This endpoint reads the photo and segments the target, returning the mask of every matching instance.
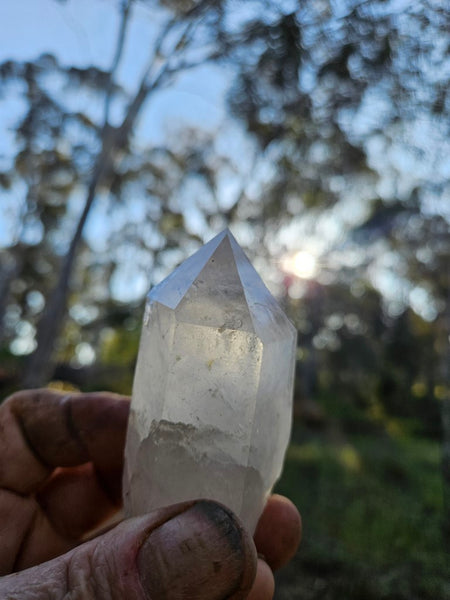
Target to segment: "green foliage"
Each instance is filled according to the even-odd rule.
[[[406,436],[397,440],[384,434],[348,435],[340,443],[332,442],[329,436],[317,438],[298,426],[294,433],[295,442],[290,447],[283,477],[277,490],[291,497],[301,510],[304,522],[304,542],[293,564],[282,571],[279,578],[280,588],[277,598],[315,598],[359,600],[372,599],[398,600],[450,598],[450,573],[441,532],[443,516],[442,483],[440,472],[440,449],[437,443]]]

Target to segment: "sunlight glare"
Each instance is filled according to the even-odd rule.
[[[293,274],[300,278],[307,279],[313,278],[317,273],[317,260],[310,252],[304,251],[297,251],[294,255],[286,257],[283,261],[283,268],[284,270]]]

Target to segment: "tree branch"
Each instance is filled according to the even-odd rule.
[[[123,0],[122,5],[122,13],[119,28],[119,32],[115,51],[109,74],[109,79],[108,86],[106,90],[104,110],[104,130],[109,124],[110,103],[111,104],[115,76],[122,56],[125,43],[127,29],[133,0]]]

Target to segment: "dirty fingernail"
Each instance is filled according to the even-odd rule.
[[[244,530],[231,511],[221,505],[209,500],[202,500],[197,502],[187,510],[153,530],[139,551],[138,560],[138,568],[142,585],[147,596],[153,600],[175,600],[188,598],[192,600],[212,600],[231,599],[235,600],[246,597],[254,581],[256,570],[256,551],[250,535]]]

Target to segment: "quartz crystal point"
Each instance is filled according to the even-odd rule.
[[[197,498],[207,498],[219,501],[231,508],[253,533],[268,495],[281,472],[291,426],[293,380],[296,343],[296,330],[266,287],[229,230],[225,230],[200,249],[150,292],[146,307],[135,375],[125,454],[124,485],[124,502],[126,515],[138,515],[161,506]]]

